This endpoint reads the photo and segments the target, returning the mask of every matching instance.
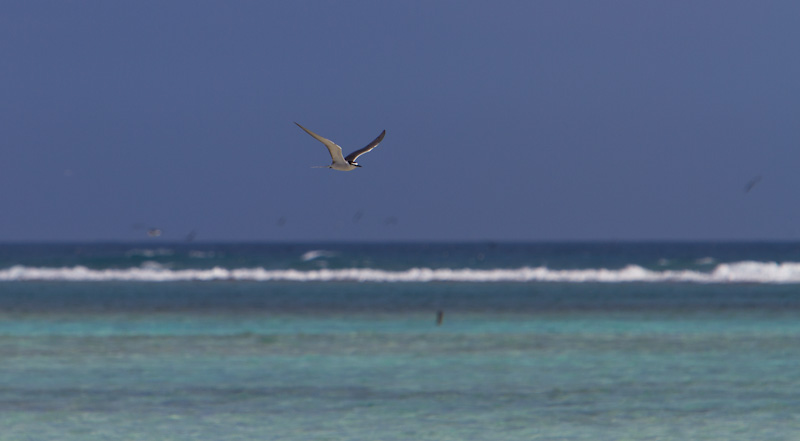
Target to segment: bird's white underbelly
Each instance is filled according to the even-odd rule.
[[[329,167],[335,170],[344,171],[349,171],[353,170],[358,167],[352,165],[348,163],[344,164],[340,163],[334,163]]]

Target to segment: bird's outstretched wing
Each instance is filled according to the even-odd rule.
[[[351,153],[347,157],[343,158],[350,163],[355,162],[355,161],[359,156],[370,151],[376,147],[380,143],[384,137],[386,132],[385,133],[385,129],[379,136],[365,147]]]
[[[336,144],[332,141],[318,135],[299,124],[295,122],[295,124],[306,132],[313,137],[325,145],[329,151],[332,159],[333,163],[337,163],[346,164],[342,151],[341,147]]]

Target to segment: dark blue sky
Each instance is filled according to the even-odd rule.
[[[198,240],[709,240],[800,239],[800,1],[703,1],[699,2],[583,1],[215,2],[193,1],[3,1],[0,7],[0,240],[126,240],[146,238],[136,224],[163,228],[162,240],[181,240],[194,229]],[[347,173],[310,167],[330,163],[325,147],[294,126],[294,120],[341,145],[347,154],[387,130],[383,144],[359,160],[363,168]],[[764,176],[749,192],[742,191],[750,178]]]

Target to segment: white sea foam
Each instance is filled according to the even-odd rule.
[[[192,250],[194,251],[189,251],[189,257],[191,258],[200,259],[204,259],[211,258],[215,257],[215,252],[213,251],[202,251]]]
[[[174,250],[166,248],[159,248],[155,249],[133,249],[126,251],[125,255],[129,257],[145,257],[150,258],[164,256],[170,256],[174,254]]]
[[[301,257],[303,261],[309,261],[314,260],[320,258],[327,258],[334,257],[338,254],[332,251],[322,250],[312,250],[303,254]]]
[[[655,271],[632,265],[619,269],[578,269],[560,270],[543,267],[526,267],[514,269],[445,269],[415,268],[399,271],[392,271],[364,268],[302,270],[285,269],[271,270],[260,268],[229,269],[218,267],[207,269],[171,269],[161,266],[150,265],[121,269],[92,269],[82,266],[56,268],[15,266],[0,270],[0,281],[131,281],[154,282],[193,281],[216,281],[225,280],[267,282],[275,281],[310,282],[344,281],[349,282],[490,282],[626,283],[634,282],[647,283],[671,282],[680,283],[740,283],[791,284],[800,283],[800,262],[787,262],[783,263],[747,261],[717,265],[711,272],[688,270],[675,270]]]

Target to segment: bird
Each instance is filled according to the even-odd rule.
[[[381,142],[385,135],[385,130],[374,140],[365,147],[355,151],[343,158],[342,148],[332,141],[318,135],[295,122],[296,125],[313,137],[324,144],[328,149],[332,159],[331,165],[327,166],[320,166],[315,168],[328,168],[341,171],[351,171],[361,166],[355,161],[359,156],[372,150]]]
[[[757,184],[762,180],[762,176],[758,175],[753,178],[745,185],[744,189],[743,189],[745,193],[749,193],[753,188]]]

